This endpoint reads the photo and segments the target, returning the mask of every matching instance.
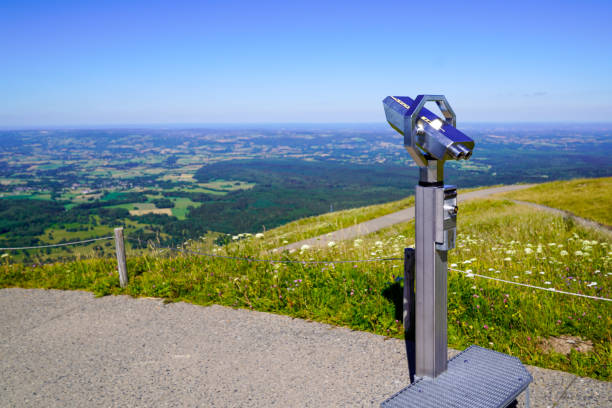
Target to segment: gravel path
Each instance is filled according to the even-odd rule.
[[[377,218],[358,224],[323,235],[293,243],[278,248],[278,250],[300,249],[302,245],[308,245],[312,247],[319,246],[325,246],[328,242],[332,241],[336,242],[351,239],[368,234],[393,225],[414,219],[415,215],[415,207],[411,207]],[[461,194],[458,197],[458,202],[462,202],[467,200],[486,197],[495,194],[523,189],[534,186],[536,184],[523,184],[521,185],[510,185],[479,190]]]
[[[76,291],[1,289],[0,297],[0,407],[318,407],[375,406],[406,385],[408,376],[403,341],[272,314],[216,306],[202,307],[183,303],[165,304],[155,299],[135,299],[125,296],[93,297],[90,293]],[[567,373],[530,367],[535,382],[531,387],[532,407],[595,407],[612,406],[612,384],[574,376]]]

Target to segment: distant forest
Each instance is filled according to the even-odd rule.
[[[114,131],[63,131],[40,138],[35,132],[0,132],[0,243],[19,246],[70,240],[71,234],[51,237],[53,231],[76,232],[78,237],[94,236],[115,226],[131,224],[130,236],[177,244],[189,238],[196,238],[210,231],[232,234],[270,229],[294,220],[327,212],[397,200],[412,194],[419,174],[393,133],[372,130],[327,132],[305,131],[286,136],[281,131],[259,132],[257,137],[250,137],[248,131],[182,131],[167,137],[163,130],[142,136],[142,132]],[[471,160],[446,163],[445,182],[462,188],[522,182],[540,182],[581,177],[612,176],[612,143],[609,130],[593,131],[579,138],[574,128],[556,133],[542,130],[523,133],[507,130],[511,136],[500,137],[481,130],[472,131],[477,145]]]

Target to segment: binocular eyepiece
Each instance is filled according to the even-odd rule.
[[[419,95],[413,100],[408,97],[387,96],[383,101],[387,121],[397,131],[404,136],[404,145],[419,166],[426,167],[428,160],[466,160],[470,158],[474,145],[474,141],[463,133],[456,129],[456,115],[443,95]],[[428,102],[436,102],[444,117],[444,121],[423,106]]]

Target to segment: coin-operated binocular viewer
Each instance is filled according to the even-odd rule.
[[[415,99],[390,96],[384,99],[384,107],[387,120],[392,127],[404,136],[404,146],[420,168],[420,178],[416,188],[415,241],[415,323],[416,376],[436,377],[447,369],[447,251],[455,248],[457,207],[457,191],[455,186],[444,186],[443,179],[444,161],[467,159],[471,156],[475,141],[456,129],[456,116],[445,97],[440,95],[420,95]],[[443,121],[423,106],[428,102],[436,102],[444,117]]]
[[[420,175],[415,198],[415,250],[406,249],[404,289],[404,324],[407,337],[407,348],[411,379],[417,378],[412,384],[383,403],[383,407],[463,406],[504,407],[513,405],[517,395],[527,388],[532,378],[516,358],[475,346],[469,348],[460,353],[460,359],[447,360],[447,252],[455,247],[457,212],[457,190],[455,186],[445,186],[443,180],[445,160],[469,160],[474,148],[474,141],[456,128],[456,115],[443,95],[419,95],[414,99],[402,96],[387,96],[383,102],[386,118],[389,124],[404,137],[404,146],[419,167]],[[441,111],[443,120],[424,107],[427,102],[435,102]],[[496,385],[492,388],[488,388],[491,381]]]

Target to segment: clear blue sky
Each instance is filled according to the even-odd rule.
[[[456,1],[446,2],[379,1],[151,1],[4,1],[0,2],[0,127],[55,125],[271,122],[384,122],[381,101],[387,94],[413,96],[419,93],[444,93],[462,121],[612,121],[612,1]]]

